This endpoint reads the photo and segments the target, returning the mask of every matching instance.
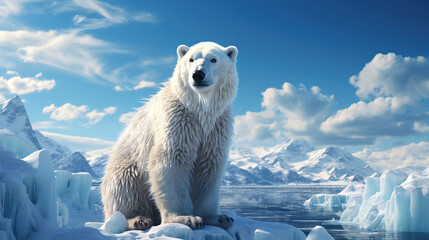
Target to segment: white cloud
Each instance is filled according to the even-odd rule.
[[[429,114],[425,112],[425,102],[429,97],[429,61],[424,57],[410,58],[391,53],[387,54],[378,54],[361,70],[359,74],[350,78],[350,83],[357,88],[356,94],[363,100],[352,104],[348,107],[340,110],[321,124],[321,129],[324,133],[336,135],[349,138],[366,138],[370,137],[378,139],[385,137],[415,135],[428,130],[427,126],[429,118]]]
[[[44,90],[51,90],[56,84],[55,80],[51,79],[52,80],[41,80],[37,79],[43,74],[39,73],[34,77],[21,77],[18,73],[14,72],[12,73],[8,70],[7,74],[13,74],[16,75],[8,79],[4,78],[5,77],[0,77],[0,89],[8,93],[13,94],[17,94],[21,95],[36,92],[40,92]]]
[[[85,22],[86,17],[81,15],[78,15],[78,14],[74,16],[72,20],[73,23],[77,25],[83,22],[84,20]]]
[[[320,129],[325,133],[335,134],[343,136],[359,136],[363,137],[370,136],[389,136],[408,135],[414,133],[414,121],[416,120],[416,116],[411,115],[404,104],[396,97],[392,98],[390,97],[384,98],[380,97],[370,102],[360,101],[349,106],[348,108],[340,110],[335,114],[322,123]]]
[[[109,141],[97,138],[74,136],[67,135],[55,133],[43,131],[41,131],[42,134],[47,137],[51,138],[61,144],[67,146],[73,150],[74,151],[89,151],[97,149],[111,147],[114,143],[113,141]]]
[[[367,148],[359,152],[354,153],[353,155],[369,162],[371,166],[382,169],[389,168],[396,168],[408,166],[429,166],[429,142],[421,142],[419,143],[413,143],[406,145],[398,147],[393,148],[389,150],[383,151],[372,151],[371,149]]]
[[[67,103],[57,108],[54,104],[52,104],[43,108],[42,112],[46,114],[50,112],[50,118],[56,120],[72,120],[85,118],[89,120],[88,124],[92,125],[97,123],[102,120],[105,116],[114,114],[116,112],[117,108],[113,106],[104,109],[100,112],[96,110],[89,111],[89,107],[86,105],[77,106]]]
[[[248,143],[256,142],[259,143],[269,143],[273,141],[281,141],[287,139],[285,135],[286,130],[284,121],[285,121],[279,113],[269,110],[258,112],[248,112],[244,115],[238,116],[235,119],[235,124],[234,128],[235,134],[235,142]]]
[[[95,124],[102,120],[106,115],[111,115],[115,113],[117,109],[116,107],[107,107],[109,108],[106,108],[101,112],[96,111],[98,110],[94,110],[85,114],[85,117],[89,119],[89,124]]]
[[[15,71],[11,70],[7,70],[6,75],[20,75]]]
[[[158,85],[154,82],[148,80],[157,79],[158,75],[156,71],[152,70],[148,70],[138,76],[134,78],[140,80],[136,83],[128,83],[128,85],[135,85],[133,86],[134,87],[117,85],[112,88],[116,91],[128,91],[137,90],[141,89],[146,88],[156,87]],[[115,77],[120,78],[122,77],[115,76]]]
[[[263,111],[259,112],[248,112],[244,115],[235,117],[235,133],[237,142],[268,142],[274,140],[283,140],[297,136],[301,137],[305,135],[309,136],[316,135],[318,126],[324,119],[330,111],[331,106],[334,104],[334,96],[323,95],[319,87],[313,86],[309,92],[302,84],[297,87],[290,83],[286,82],[281,89],[269,88],[262,93],[263,97],[262,103]]]
[[[129,122],[134,115],[136,113],[133,111],[131,112],[125,113],[120,115],[119,122],[126,124]]]
[[[414,122],[414,130],[416,130],[416,131],[424,133],[425,132],[429,132],[429,126],[421,122]]]
[[[156,85],[156,83],[152,82],[150,82],[142,80],[143,81],[141,81],[132,89],[136,90],[149,87],[155,87]]]
[[[116,86],[115,85],[113,89],[116,91],[124,91],[124,90],[121,86],[117,85]]]
[[[134,16],[133,17],[133,18],[135,21],[151,23],[157,23],[158,21],[158,20],[153,14],[146,12],[141,12]]]
[[[286,124],[288,128],[297,131],[306,131],[310,125],[312,125],[317,122],[320,118],[324,118],[334,102],[334,95],[327,96],[320,93],[320,88],[316,86],[312,87],[311,91],[308,91],[302,83],[299,87],[296,87],[290,83],[287,82],[283,84],[282,89],[269,88],[264,92],[262,93],[263,97],[262,106],[267,109],[278,110],[282,113],[287,120]]]
[[[69,103],[67,103],[59,107],[57,107],[53,104],[50,105],[44,108],[43,108],[42,112],[45,113],[51,113],[49,118],[56,120],[72,120],[80,118],[82,118],[84,115],[89,109],[87,105],[76,106]]]
[[[429,98],[429,60],[426,58],[421,56],[413,58],[409,57],[403,57],[394,53],[383,54],[379,53],[357,74],[350,78],[350,83],[357,88],[356,94],[363,99],[369,99],[374,96],[377,97],[384,97],[393,96],[409,100],[418,100],[422,98]]]

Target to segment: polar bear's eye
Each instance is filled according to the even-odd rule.
[[[211,61],[213,63],[217,62],[218,61],[214,58],[212,58]]]
[[[190,62],[194,62],[194,59],[191,58],[189,61]]]

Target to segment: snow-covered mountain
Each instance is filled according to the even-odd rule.
[[[14,152],[20,157],[24,157],[33,152],[41,148],[41,146],[38,141],[32,128],[31,124],[29,120],[24,106],[21,99],[17,96],[13,98],[6,101],[3,105],[1,109],[0,118],[0,144],[3,149]]]
[[[24,105],[19,96],[15,96],[15,97],[5,102],[1,108],[2,110],[0,114],[0,148],[9,151],[16,153],[21,158],[25,157],[35,151],[42,149],[46,149],[50,152],[53,163],[55,169],[67,170],[73,172],[89,172],[94,177],[98,177],[85,158],[80,152],[73,152],[68,148],[59,144],[53,140],[44,136],[43,134],[38,131],[33,130]]]
[[[316,180],[333,181],[340,180],[363,181],[365,177],[367,177],[376,172],[364,161],[354,156],[347,151],[336,147],[328,147],[323,149],[313,151],[308,154],[309,158],[303,161],[294,163],[293,165],[295,170],[302,175],[307,177],[311,177]]]
[[[362,160],[351,155],[348,151],[335,147],[329,147],[321,149],[316,149],[308,142],[304,140],[293,140],[288,142],[279,144],[270,148],[259,148],[233,147],[230,153],[230,158],[229,165],[227,166],[224,180],[225,184],[271,184],[304,183],[334,181],[360,181],[376,172],[369,165]]]

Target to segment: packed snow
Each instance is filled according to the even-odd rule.
[[[384,230],[392,232],[429,232],[429,168],[415,167],[406,168],[394,170],[386,170],[379,176],[372,176],[365,179],[365,185],[363,190],[355,185],[351,185],[342,192],[338,194],[323,194],[315,195],[305,202],[305,205],[309,207],[319,207],[330,209],[341,206],[345,209],[341,216],[340,221],[343,224],[355,224],[364,229],[369,230]]]

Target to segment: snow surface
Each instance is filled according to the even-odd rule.
[[[98,228],[105,234],[109,234],[121,239],[154,239],[158,238],[167,239],[176,239],[203,240],[207,239],[220,240],[232,240],[237,239],[260,240],[293,239],[306,239],[305,234],[300,230],[290,225],[279,223],[261,222],[237,216],[235,213],[231,212],[225,213],[234,218],[235,221],[232,227],[226,230],[212,226],[204,226],[204,229],[193,230],[182,224],[172,223],[155,226],[145,231],[130,231],[124,232],[128,223],[125,218],[120,212],[116,212],[105,224],[100,227],[95,223],[88,223],[87,226]]]
[[[310,207],[319,206],[329,209],[338,206],[338,202],[331,200],[336,198],[341,199],[346,195],[346,201],[341,203],[344,210],[339,221],[344,224],[356,224],[362,228],[368,230],[384,230],[394,232],[429,232],[429,168],[415,167],[410,167],[394,170],[385,170],[379,177],[375,176],[369,177],[365,179],[365,184],[363,192],[361,187],[350,186],[340,193],[336,195],[316,195],[306,201],[305,205]]]

